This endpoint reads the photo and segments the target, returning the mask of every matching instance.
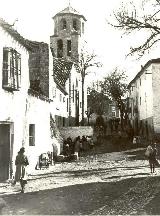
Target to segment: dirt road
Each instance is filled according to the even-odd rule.
[[[144,149],[139,149],[137,150],[131,150],[127,152],[119,152],[90,155],[86,157],[81,157],[78,162],[56,164],[48,170],[40,170],[35,172],[30,178],[27,185],[25,194],[21,194],[19,190],[19,185],[14,186],[14,187],[8,184],[0,184],[0,191],[1,197],[5,203],[6,207],[2,210],[1,214],[14,215],[30,214],[53,215],[60,215],[103,214],[156,214],[160,209],[155,204],[159,202],[160,176],[160,171],[158,167],[157,171],[157,175],[151,176],[149,173],[148,163],[144,157]]]

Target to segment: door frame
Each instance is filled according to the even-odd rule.
[[[9,125],[9,152],[10,150],[9,155],[8,167],[9,165],[8,170],[8,175],[7,173],[8,179],[11,179],[13,176],[13,154],[14,138],[14,123],[12,122],[4,121],[0,121],[0,125]]]

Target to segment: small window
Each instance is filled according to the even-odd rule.
[[[14,91],[19,90],[20,86],[21,78],[21,56],[15,49],[11,48],[9,48],[5,47],[3,50],[3,75],[2,84],[3,88],[9,90]]]
[[[29,146],[35,146],[35,124],[29,124]]]
[[[73,22],[73,29],[77,31],[77,20],[74,19]]]
[[[65,97],[63,97],[63,102],[65,102]]]
[[[63,30],[67,29],[67,23],[65,19],[62,19],[61,22],[61,29]]]
[[[62,58],[63,56],[63,41],[61,39],[57,41],[57,56],[58,58]]]
[[[71,56],[71,40],[67,40],[67,56]]]
[[[84,22],[82,22],[82,32],[84,35]]]
[[[80,108],[82,108],[82,102],[80,102]]]
[[[140,98],[140,106],[141,104],[141,96]]]

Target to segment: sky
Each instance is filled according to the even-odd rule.
[[[94,79],[101,79],[107,75],[111,71],[116,67],[126,71],[128,78],[130,82],[139,71],[142,65],[143,65],[151,58],[149,54],[139,61],[135,58],[126,58],[126,54],[129,52],[129,48],[133,41],[136,40],[135,36],[127,38],[125,37],[121,37],[122,33],[120,31],[116,30],[107,24],[106,19],[110,19],[110,17],[113,13],[113,10],[118,9],[122,0],[114,0],[110,1],[106,0],[70,0],[70,3],[72,7],[85,16],[87,20],[86,25],[86,38],[88,45],[94,52],[98,56],[98,60],[103,64],[103,67],[99,69],[93,69],[95,70],[91,77]],[[69,0],[0,0],[0,17],[4,19],[11,24],[17,19],[18,19],[15,25],[16,30],[25,38],[32,40],[45,42],[49,43],[50,36],[53,35],[54,26],[52,18],[55,14],[59,12],[68,6]],[[155,53],[151,57],[159,57]]]

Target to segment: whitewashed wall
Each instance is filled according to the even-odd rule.
[[[44,152],[52,151],[52,147],[50,137],[50,106],[49,102],[43,101],[35,97],[28,95],[29,81],[29,68],[28,66],[29,54],[26,48],[21,45],[2,29],[0,29],[0,66],[1,70],[0,77],[0,123],[12,123],[13,127],[12,131],[14,134],[13,152],[13,156],[12,161],[14,166],[15,157],[17,153],[22,146],[22,141],[26,151],[27,156],[28,154],[30,165],[30,170],[34,168],[37,162],[37,156]],[[15,50],[21,54],[21,87],[19,91],[8,92],[2,88],[2,79],[3,57],[3,47],[13,47]],[[35,146],[29,146],[29,138],[28,136],[29,132],[29,124],[35,124]],[[15,172],[15,165],[14,167],[13,167]]]

